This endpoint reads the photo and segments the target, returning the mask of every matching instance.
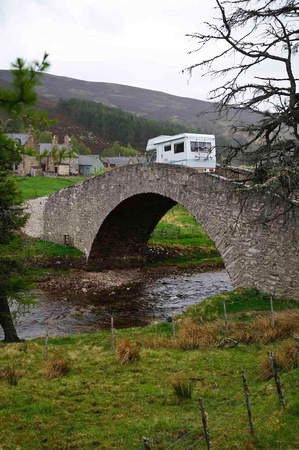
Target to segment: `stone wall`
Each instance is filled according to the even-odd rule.
[[[70,174],[70,166],[67,164],[61,164],[57,165],[57,175],[60,176],[69,176]]]
[[[285,225],[282,218],[263,227],[259,219],[269,208],[274,213],[279,212],[281,207],[278,199],[276,205],[269,205],[266,198],[258,197],[247,202],[242,210],[240,206],[241,199],[236,193],[234,184],[225,178],[210,174],[200,173],[192,169],[164,164],[148,164],[122,167],[61,190],[42,199],[37,199],[30,202],[32,215],[25,230],[29,235],[41,237],[60,244],[64,244],[64,235],[68,235],[73,245],[83,251],[88,257],[89,269],[96,270],[142,264],[147,241],[152,231],[163,215],[176,203],[182,204],[199,221],[222,255],[226,268],[235,287],[256,287],[264,291],[268,291],[280,296],[287,296],[299,299],[299,248],[299,232],[293,219]]]
[[[17,175],[21,176],[25,176],[29,174],[32,166],[38,166],[39,164],[39,162],[36,156],[30,156],[25,154],[23,155],[22,156],[22,161],[19,163],[17,171]]]

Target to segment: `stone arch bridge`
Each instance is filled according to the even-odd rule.
[[[280,207],[278,199],[276,205],[269,205],[266,198],[260,197],[248,200],[241,209],[242,198],[235,191],[236,184],[225,178],[214,174],[201,173],[186,167],[163,164],[147,164],[123,167],[92,178],[43,197],[27,201],[30,217],[24,230],[27,235],[62,244],[67,236],[73,246],[83,251],[87,256],[89,270],[98,270],[137,266],[144,262],[146,245],[151,233],[165,213],[177,203],[182,204],[201,224],[220,252],[234,287],[255,287],[282,296],[287,296],[299,299],[299,231],[294,218],[285,225],[282,217],[272,222],[266,227],[258,219],[266,213],[278,213]]]

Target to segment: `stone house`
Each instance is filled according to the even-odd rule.
[[[70,143],[70,139],[66,134],[63,144],[58,144],[57,136],[54,135],[53,138],[52,143],[43,143],[39,144],[39,148],[40,166],[44,173],[49,174],[61,176],[79,175],[79,158],[77,154],[72,151]]]
[[[13,174],[20,176],[25,176],[31,174],[31,167],[35,167],[39,166],[39,161],[37,155],[27,155],[26,153],[22,155],[22,160],[19,164],[14,164],[13,169]],[[34,132],[33,127],[30,127],[27,134],[15,133],[6,135],[15,141],[16,145],[20,145],[24,146],[25,150],[29,150],[35,151]]]
[[[80,175],[84,176],[88,176],[89,175],[94,174],[104,168],[104,165],[99,155],[79,155],[79,171]]]

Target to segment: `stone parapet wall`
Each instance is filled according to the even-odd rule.
[[[44,228],[45,224],[44,219],[44,214],[45,206],[48,200],[49,196],[40,197],[35,199],[30,200],[25,203],[26,207],[25,212],[29,214],[29,218],[25,226],[22,231],[29,236],[42,239],[44,238]]]

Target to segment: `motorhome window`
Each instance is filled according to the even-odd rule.
[[[175,154],[179,153],[183,153],[184,151],[184,142],[179,142],[181,143],[175,143],[174,146],[174,152]]]
[[[167,152],[167,151],[171,151],[171,145],[165,145],[164,147],[164,151]]]
[[[194,152],[210,152],[211,148],[211,143],[209,142],[201,142],[191,141],[191,151]]]

